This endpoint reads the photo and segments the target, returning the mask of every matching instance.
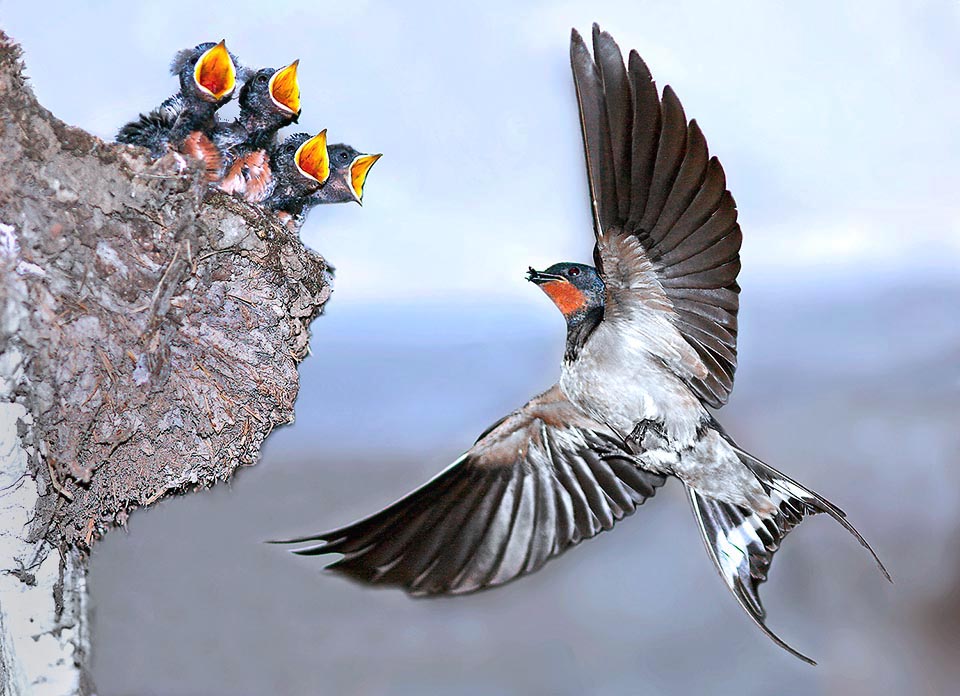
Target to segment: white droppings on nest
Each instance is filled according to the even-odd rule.
[[[11,259],[15,259],[19,254],[19,247],[14,227],[0,222],[0,261],[4,258]]]
[[[17,265],[16,270],[19,275],[32,275],[40,277],[44,277],[47,275],[46,271],[35,264],[21,260]]]
[[[24,372],[24,364],[23,355],[17,348],[11,347],[4,352],[0,354],[0,398],[7,398],[12,394],[15,387],[21,382]]]
[[[142,354],[137,357],[136,366],[132,374],[132,377],[135,384],[142,386],[150,381],[150,373],[146,363],[146,354]]]
[[[59,179],[51,177],[46,177],[46,181],[50,187],[54,192],[54,196],[57,201],[67,203],[75,202],[79,199],[79,195],[75,192],[63,186],[62,182]]]
[[[0,223],[0,285],[4,289],[0,296],[5,298],[0,304],[0,337],[2,337],[0,352],[0,399],[8,399],[23,378],[23,370],[24,356],[20,349],[8,338],[16,336],[21,325],[29,313],[26,287],[18,275],[8,272],[16,267],[20,251],[16,230],[12,225]]]
[[[222,244],[221,248],[225,248],[237,245],[246,237],[250,234],[249,229],[243,219],[236,216],[231,215],[225,217],[219,229],[222,234],[221,240]]]
[[[115,249],[103,240],[99,240],[96,249],[97,256],[107,265],[116,269],[125,277],[128,273],[128,268],[121,260]]]

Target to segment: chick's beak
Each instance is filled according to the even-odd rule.
[[[199,59],[194,69],[194,80],[200,90],[214,101],[219,101],[233,92],[236,84],[236,68],[223,40],[221,42],[204,53]]]
[[[326,130],[324,130],[300,146],[294,156],[295,164],[302,175],[320,184],[325,183],[330,174],[330,167],[326,141]]]
[[[376,154],[374,155],[362,155],[356,158],[351,165],[350,178],[350,182],[355,196],[355,200],[362,205],[363,188],[368,172],[373,165],[383,154]]]
[[[301,109],[300,102],[300,87],[297,79],[298,59],[289,65],[275,72],[269,83],[269,94],[275,104],[294,115],[299,115]]]

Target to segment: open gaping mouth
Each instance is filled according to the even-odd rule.
[[[366,177],[370,169],[382,155],[379,153],[374,155],[362,155],[355,158],[350,167],[350,184],[356,200],[358,203],[362,203],[363,189]]]
[[[221,42],[204,53],[198,60],[194,70],[194,80],[199,89],[214,101],[219,101],[233,92],[236,84],[236,68],[225,46],[225,40]]]
[[[297,76],[297,70],[299,59],[274,73],[270,80],[269,91],[272,101],[278,106],[294,115],[298,115],[300,111],[300,91]]]
[[[301,174],[319,184],[325,183],[330,174],[330,166],[326,142],[326,130],[324,130],[300,146],[294,156],[294,161]]]

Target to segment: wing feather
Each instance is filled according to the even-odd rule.
[[[602,39],[598,26],[594,25],[593,32],[594,55],[603,56],[597,63],[605,97],[606,113],[611,146],[609,151],[610,161],[601,158],[601,166],[611,166],[616,186],[619,217],[624,218],[629,214],[629,195],[631,170],[630,166],[633,108],[627,73],[619,49]]]
[[[682,215],[689,207],[699,192],[706,175],[709,158],[706,142],[695,121],[691,121],[685,153],[675,180],[663,208],[650,233],[650,238],[661,241],[674,226]]]
[[[327,568],[368,583],[400,586],[414,594],[459,594],[502,584],[540,568],[546,561],[581,541],[609,528],[644,502],[666,480],[662,475],[640,470],[614,433],[581,413],[555,386],[491,428],[462,458],[427,484],[374,515],[346,527],[290,542],[317,542],[295,552],[305,555],[344,554]]]
[[[712,373],[704,378],[701,369],[689,369],[683,379],[709,406],[720,407],[728,398],[736,365],[736,344],[728,339],[737,335],[739,253],[741,236],[735,203],[726,186],[723,169],[716,157],[712,157],[697,121],[688,121],[680,100],[668,85],[659,96],[648,67],[635,51],[631,51],[625,71],[621,51],[611,36],[593,25],[593,57],[577,31],[572,33],[571,60],[578,101],[597,240],[594,258],[607,286],[607,298],[611,307],[644,307],[649,311],[666,311],[681,337],[693,347],[698,355],[711,354],[702,366]],[[682,314],[683,304],[691,300],[723,311],[699,311],[700,320],[686,321]],[[638,254],[611,240],[616,235],[636,238],[643,250]],[[718,339],[727,346],[723,351],[710,352]],[[613,258],[617,252],[630,252],[630,258]]]
[[[674,91],[668,86],[664,88],[661,104],[662,127],[652,181],[643,217],[635,231],[642,237],[647,237],[651,246],[655,245],[658,239],[650,236],[650,231],[654,229],[673,186],[685,153],[687,137],[686,118],[681,104]]]
[[[660,102],[655,83],[647,66],[635,51],[631,51],[629,58],[629,79],[633,93],[634,100],[633,144],[632,148],[630,205],[627,228],[635,229],[643,216],[653,177],[661,129]],[[641,114],[646,114],[648,118],[637,118]]]
[[[656,249],[658,260],[663,259],[675,248],[692,237],[695,244],[697,237],[693,235],[714,215],[719,211],[724,211],[728,215],[732,212],[731,228],[736,222],[736,210],[732,198],[726,188],[726,182],[723,170],[717,159],[713,157],[708,162],[706,175],[699,190],[688,207],[661,240]],[[669,265],[669,259],[662,262]]]

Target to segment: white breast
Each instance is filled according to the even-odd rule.
[[[660,316],[648,316],[625,321],[603,321],[588,339],[576,361],[564,365],[560,383],[561,389],[574,404],[626,435],[643,419],[662,422],[673,447],[678,450],[691,445],[696,438],[696,431],[705,414],[705,410],[697,397],[676,374],[692,350],[672,325]]]

